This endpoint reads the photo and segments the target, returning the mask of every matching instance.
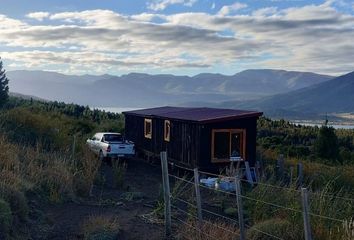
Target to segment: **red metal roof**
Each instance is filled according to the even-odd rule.
[[[189,121],[202,122],[215,122],[229,120],[244,118],[254,117],[258,117],[262,115],[262,112],[251,111],[230,109],[208,108],[207,107],[199,108],[176,107],[164,106],[166,107],[161,107],[145,109],[123,112],[125,114],[131,115],[135,115],[147,117],[154,117],[172,119]]]

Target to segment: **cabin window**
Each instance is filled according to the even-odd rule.
[[[151,139],[152,137],[152,119],[144,119],[144,134],[145,138],[147,138]]]
[[[170,125],[171,127],[170,122],[169,120],[165,120],[164,123],[164,140],[168,142],[170,141]]]
[[[245,160],[246,146],[246,131],[243,129],[213,129],[212,132],[212,162],[221,162],[230,161],[230,159],[236,160]]]

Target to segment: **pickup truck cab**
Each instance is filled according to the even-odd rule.
[[[106,132],[98,132],[91,138],[87,140],[87,145],[94,153],[98,155],[101,160],[107,158],[130,157],[135,155],[134,143],[129,141],[124,140],[120,133]]]

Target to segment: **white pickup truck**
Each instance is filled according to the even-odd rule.
[[[124,140],[120,133],[106,132],[100,132],[95,134],[92,138],[87,140],[87,145],[94,153],[98,155],[100,160],[104,160],[106,158],[129,157],[135,155],[134,143],[129,141]]]

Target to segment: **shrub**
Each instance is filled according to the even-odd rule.
[[[212,221],[204,220],[200,225],[200,231],[197,230],[197,222],[194,220],[187,220],[187,223],[181,223],[177,230],[178,232],[176,239],[182,239],[205,240],[215,240],[213,239],[223,240],[238,239],[239,235],[239,232],[234,225],[226,223],[222,221]]]
[[[247,239],[252,240],[272,240],[275,238],[272,235],[282,239],[293,240],[298,240],[302,239],[302,231],[299,232],[299,229],[287,221],[283,219],[271,219],[255,224],[247,231]],[[270,235],[263,234],[266,233]]]
[[[63,162],[58,162],[53,165],[47,166],[47,168],[43,170],[40,180],[40,184],[42,192],[47,197],[49,201],[54,202],[59,202],[68,198],[73,198],[73,175],[68,168]]]
[[[15,189],[10,186],[4,184],[0,184],[0,197],[9,203],[10,203],[10,207],[12,212],[13,212],[17,219],[21,221],[25,221],[27,218],[29,210],[27,203],[27,199],[23,193]]]
[[[84,234],[84,239],[91,240],[110,240],[117,239],[117,236],[120,230],[120,226],[117,218],[113,216],[101,215],[92,215],[94,216],[90,216],[87,220],[86,218],[81,225],[81,229],[83,236]]]
[[[2,199],[0,199],[0,239],[6,239],[8,236],[12,222],[12,214],[11,209],[8,203]]]
[[[76,193],[81,196],[87,196],[91,194],[92,189],[95,179],[96,181],[98,171],[101,165],[101,161],[93,154],[87,149],[83,148],[82,155],[78,163],[78,170],[74,177],[74,184]]]
[[[114,161],[114,159],[112,165],[113,169],[114,179],[114,183],[115,187],[123,187],[124,181],[125,176],[127,168],[127,164],[124,162],[118,161],[120,160]]]

